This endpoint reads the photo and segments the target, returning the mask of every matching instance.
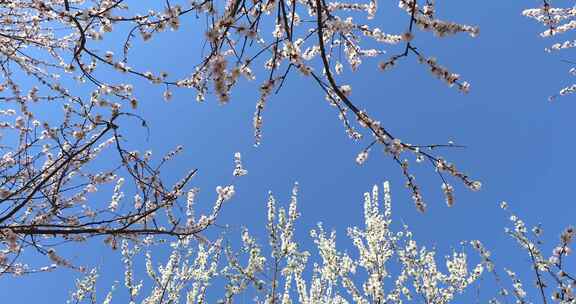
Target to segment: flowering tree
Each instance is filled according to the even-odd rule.
[[[378,66],[384,71],[396,66],[404,58],[412,56],[429,69],[433,75],[464,92],[469,90],[470,84],[439,64],[435,58],[425,56],[414,38],[417,30],[432,32],[441,37],[464,33],[474,37],[478,34],[478,28],[437,19],[433,1],[399,0],[400,13],[406,14],[406,31],[392,35],[369,24],[377,15],[377,3],[306,1],[228,1],[220,4],[212,0],[186,3],[160,1],[142,8],[122,0],[87,2],[80,0],[28,1],[2,1],[1,11],[2,67],[3,82],[0,86],[6,93],[2,100],[20,107],[15,124],[6,126],[21,129],[27,128],[38,117],[31,114],[31,102],[61,100],[66,106],[63,124],[70,128],[64,133],[88,147],[98,143],[91,141],[92,135],[103,133],[102,137],[117,129],[119,117],[134,117],[123,105],[138,106],[130,80],[140,78],[165,87],[164,98],[170,99],[174,88],[189,88],[197,91],[197,101],[203,101],[207,93],[213,93],[223,105],[230,101],[232,91],[241,75],[251,80],[260,75],[260,95],[254,116],[255,144],[259,145],[262,135],[264,108],[272,93],[281,89],[290,74],[299,73],[311,78],[326,94],[327,100],[336,107],[350,139],[360,140],[363,134],[356,130],[356,125],[363,127],[374,138],[358,156],[357,163],[364,163],[372,146],[378,144],[384,146],[386,152],[399,166],[406,179],[418,209],[424,211],[426,205],[403,153],[415,154],[417,161],[428,161],[442,180],[442,186],[449,202],[453,203],[453,187],[444,176],[451,175],[475,191],[482,186],[430,149],[456,146],[452,144],[415,145],[407,143],[396,137],[379,121],[352,102],[350,85],[338,84],[338,75],[344,72],[344,64],[335,53],[344,54],[351,71],[356,70],[365,57],[384,57],[383,45],[401,45],[397,54],[383,59]],[[205,30],[205,42],[209,50],[203,55],[188,77],[172,80],[166,71],[144,71],[130,64],[130,49],[135,39],[148,40],[166,29],[179,30],[182,19],[195,15],[207,16],[210,21]],[[92,91],[88,99],[72,89],[63,80],[64,75],[86,85]],[[101,76],[112,68],[127,75],[124,82],[114,83]],[[112,46],[98,42],[111,35],[125,35],[125,39]],[[22,77],[38,82],[23,92]],[[351,17],[359,12],[365,14],[366,19],[358,22]],[[101,48],[120,49],[121,55]],[[50,129],[56,126],[47,126],[39,120],[39,127]]]
[[[486,270],[492,274],[497,289],[487,291],[492,296],[488,303],[532,303],[531,300],[569,304],[575,301],[576,274],[567,269],[566,264],[576,232],[573,227],[566,228],[549,258],[540,250],[542,227],[536,226],[528,232],[527,225],[517,216],[510,212],[512,227],[504,230],[517,242],[530,258],[529,266],[534,270],[536,285],[524,285],[513,270],[497,267],[489,252],[479,240],[464,241],[461,253],[455,250],[440,264],[436,251],[417,244],[407,225],[395,230],[392,219],[390,190],[387,181],[383,186],[383,199],[381,203],[378,186],[364,194],[364,227],[351,227],[346,230],[356,252],[350,253],[337,249],[335,232],[328,233],[320,222],[310,233],[316,248],[302,248],[302,242],[294,238],[297,219],[301,216],[297,209],[298,185],[293,188],[288,208],[278,206],[276,198],[270,193],[267,203],[267,216],[268,246],[262,246],[246,228],[241,231],[242,246],[239,250],[225,244],[224,239],[193,245],[188,237],[172,243],[173,249],[166,262],[156,267],[151,253],[154,249],[152,238],[131,247],[127,241],[122,242],[122,254],[125,267],[124,287],[127,291],[130,303],[213,303],[235,303],[251,295],[256,303],[402,303],[406,302],[429,303],[446,303],[459,302],[457,296],[466,293],[478,302],[482,300],[471,287]],[[98,271],[94,269],[85,277],[77,281],[77,289],[71,294],[70,303],[96,303]],[[141,251],[145,252],[146,278],[137,281],[134,276],[134,265]],[[123,302],[126,294],[115,287],[105,297],[103,303]],[[468,251],[477,253],[480,262],[470,268]],[[502,202],[501,207],[508,211],[508,203]],[[500,277],[501,270],[509,279]],[[224,285],[224,290],[212,286]]]

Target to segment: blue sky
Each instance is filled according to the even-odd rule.
[[[362,224],[362,193],[388,179],[392,185],[394,219],[409,225],[420,243],[437,247],[440,252],[447,253],[462,240],[480,239],[493,252],[497,265],[518,270],[528,285],[533,280],[528,271],[528,258],[504,232],[508,216],[497,207],[503,199],[530,224],[542,224],[546,235],[544,249],[549,250],[564,227],[575,222],[576,209],[573,198],[576,142],[574,137],[576,105],[573,97],[561,98],[550,104],[547,97],[572,81],[567,72],[570,67],[560,59],[574,59],[571,52],[549,55],[542,50],[553,42],[537,37],[541,26],[521,16],[522,9],[540,5],[540,1],[447,1],[438,1],[438,13],[440,18],[480,26],[480,36],[474,39],[463,35],[438,39],[427,33],[416,32],[415,44],[425,55],[432,56],[472,84],[471,93],[463,95],[434,78],[412,56],[402,61],[395,69],[382,73],[376,67],[377,61],[366,60],[359,70],[338,79],[353,86],[352,100],[378,118],[394,134],[411,143],[445,143],[451,140],[468,148],[445,151],[443,155],[483,184],[482,192],[471,192],[455,181],[457,205],[447,208],[440,189],[441,182],[429,167],[416,168],[415,173],[429,207],[426,214],[416,212],[399,169],[379,148],[373,150],[368,161],[360,168],[353,160],[367,142],[355,143],[348,139],[334,109],[327,104],[320,89],[308,78],[293,74],[279,94],[272,97],[265,110],[263,141],[261,147],[253,148],[252,120],[259,82],[244,82],[234,91],[229,105],[221,106],[211,96],[204,104],[197,104],[192,91],[176,90],[172,102],[162,101],[162,89],[147,85],[137,86],[136,95],[141,97],[140,114],[147,119],[151,132],[149,140],[145,141],[145,132],[134,123],[127,122],[125,134],[131,134],[130,143],[143,150],[149,148],[159,156],[181,143],[186,149],[165,171],[175,178],[187,171],[183,168],[199,168],[199,174],[192,184],[201,188],[199,205],[210,209],[215,186],[235,182],[237,194],[224,209],[219,223],[230,224],[236,234],[242,225],[258,231],[263,241],[266,195],[270,189],[282,202],[287,202],[294,181],[300,182],[300,218],[297,237],[310,247],[308,232],[319,221],[338,232],[343,248],[350,248],[345,239],[345,227]],[[182,31],[158,36],[145,48],[134,47],[133,66],[164,67],[175,75],[186,75],[198,58],[198,33],[186,28],[192,24],[184,22]],[[1,297],[8,303],[61,303],[72,288],[74,272],[57,270],[53,273],[0,280]],[[106,282],[123,279],[117,254],[96,246],[87,246],[78,250],[76,259],[99,265],[103,271],[103,291],[107,290]],[[406,18],[394,5],[381,4],[387,18],[375,19],[383,29],[402,31]],[[249,174],[236,182],[231,176],[235,151],[240,151]]]

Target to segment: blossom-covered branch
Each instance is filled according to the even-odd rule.
[[[574,6],[570,7],[553,7],[550,1],[543,0],[542,6],[538,8],[525,9],[522,13],[525,16],[531,18],[545,26],[546,30],[540,33],[540,37],[547,38],[554,38],[566,35],[576,29],[576,9]],[[546,52],[552,52],[572,49],[572,48],[576,47],[576,40],[570,39],[562,39],[561,41],[553,44],[545,49]],[[551,101],[560,96],[572,94],[576,91],[576,84],[572,84],[561,89],[558,93],[553,95],[549,98]],[[576,68],[572,67],[569,71],[569,75],[576,75]],[[574,66],[574,62],[568,61],[564,61],[573,66]]]

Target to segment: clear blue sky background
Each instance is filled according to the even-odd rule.
[[[175,91],[174,100],[167,104],[161,99],[162,89],[146,85],[136,87],[142,103],[139,113],[146,118],[151,129],[149,142],[144,141],[145,132],[134,123],[125,127],[135,148],[154,150],[157,156],[180,144],[184,144],[185,152],[166,170],[175,178],[190,168],[199,168],[199,174],[192,184],[201,188],[200,206],[210,207],[216,186],[232,182],[233,152],[241,151],[249,174],[236,183],[237,195],[224,209],[219,223],[232,225],[236,232],[243,224],[257,232],[263,241],[266,195],[271,189],[282,202],[287,202],[292,185],[297,180],[301,185],[300,208],[302,215],[297,236],[309,247],[308,231],[320,220],[328,228],[337,229],[343,249],[351,248],[345,237],[345,227],[362,224],[362,193],[388,179],[392,184],[394,218],[409,225],[420,243],[437,247],[441,253],[447,253],[462,240],[481,239],[492,251],[498,266],[519,270],[527,285],[532,283],[527,256],[504,233],[508,216],[498,208],[500,201],[507,200],[513,209],[531,224],[543,223],[547,254],[563,227],[574,223],[575,208],[573,199],[576,141],[574,137],[576,104],[573,96],[550,103],[547,98],[572,80],[566,71],[571,68],[560,59],[574,59],[574,53],[546,54],[542,49],[553,42],[538,37],[541,26],[521,16],[522,9],[540,5],[540,1],[447,1],[438,1],[438,14],[441,18],[480,26],[481,34],[475,39],[462,35],[439,40],[426,33],[416,32],[415,44],[424,54],[436,56],[440,62],[472,83],[471,93],[463,95],[434,78],[411,56],[395,69],[383,74],[376,69],[376,61],[366,60],[358,72],[349,74],[339,80],[352,84],[352,99],[383,122],[392,133],[411,143],[446,143],[449,139],[468,147],[463,150],[451,150],[443,154],[466,172],[483,182],[482,192],[471,192],[455,182],[457,203],[453,208],[446,207],[440,188],[440,182],[429,166],[415,171],[430,210],[424,215],[417,212],[404,185],[404,180],[396,165],[378,149],[374,149],[364,167],[357,166],[353,160],[367,142],[355,143],[348,139],[334,109],[327,104],[321,91],[310,79],[294,74],[281,92],[270,100],[264,114],[264,138],[260,148],[253,148],[252,120],[259,82],[242,83],[227,106],[219,106],[213,97],[203,104],[195,103],[193,91]],[[182,23],[183,31],[158,36],[145,48],[134,47],[132,65],[147,68],[164,67],[174,75],[185,75],[197,61],[200,44],[193,19]],[[0,279],[0,298],[2,303],[62,303],[72,288],[74,271],[58,270],[53,273]],[[101,246],[80,246],[72,255],[72,261],[86,261],[103,269],[102,292],[107,291],[110,281],[124,279],[117,254]],[[406,25],[406,16],[392,3],[381,3],[382,17],[374,21],[386,31],[402,32]],[[490,295],[492,290],[483,290],[484,295]]]

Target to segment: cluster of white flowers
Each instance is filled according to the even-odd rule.
[[[260,145],[262,137],[263,116],[262,115],[267,99],[272,92],[274,88],[275,83],[275,79],[267,81],[261,85],[260,90],[260,97],[256,105],[256,110],[254,114],[253,121],[254,132],[255,142],[255,146]]]
[[[475,37],[479,34],[479,27],[473,26],[440,20],[435,18],[435,8],[434,1],[426,1],[426,3],[421,9],[416,0],[399,0],[399,7],[405,10],[408,14],[413,15],[414,21],[417,26],[423,30],[431,31],[439,37],[443,37],[456,34],[461,32],[468,33],[470,36]]]
[[[196,248],[192,248],[188,237],[170,244],[173,250],[165,264],[155,267],[151,255],[148,251],[145,255],[146,274],[153,284],[149,289],[143,292],[145,284],[143,280],[136,282],[134,278],[134,261],[143,248],[139,245],[130,246],[126,240],[122,242],[122,253],[125,270],[124,286],[128,289],[130,303],[136,303],[136,299],[140,299],[140,303],[150,304],[155,303],[189,303],[204,303],[206,299],[206,290],[209,286],[211,281],[217,274],[221,245],[220,240],[208,245],[200,243]],[[96,292],[95,288],[97,273],[93,270],[84,280],[80,280],[83,284],[78,288],[84,290],[81,299],[77,296],[72,297],[80,302],[84,299],[94,299]],[[114,296],[114,289],[107,295],[104,303],[111,303]],[[148,240],[148,246],[154,244],[153,240]]]
[[[516,299],[517,304],[518,303],[526,303],[526,298],[527,294],[524,288],[522,283],[517,276],[516,273],[508,269],[505,270],[512,282],[513,293]]]
[[[234,155],[234,159],[235,167],[233,172],[233,176],[243,176],[249,173],[248,172],[244,167],[243,168],[241,154],[240,152],[236,152]]]
[[[445,183],[443,183],[441,187],[443,192],[444,192],[446,198],[446,202],[449,207],[451,207],[453,206],[455,201],[454,196],[454,189],[452,185]]]
[[[479,191],[482,187],[482,183],[479,181],[471,180],[470,178],[460,171],[458,171],[454,164],[446,161],[440,158],[436,162],[436,167],[438,171],[443,172],[447,172],[451,175],[456,177],[463,181],[472,191]]]
[[[446,260],[448,274],[444,274],[437,269],[433,252],[417,246],[410,231],[392,232],[391,203],[389,185],[385,182],[383,209],[380,205],[379,190],[375,185],[371,193],[366,193],[364,203],[365,229],[354,227],[348,229],[348,234],[358,252],[357,258],[337,250],[335,233],[326,234],[321,223],[311,233],[321,259],[321,264],[313,266],[311,279],[307,282],[305,273],[309,252],[297,252],[298,245],[288,245],[293,234],[293,221],[297,216],[294,193],[288,213],[283,209],[276,210],[276,200],[271,195],[268,202],[268,220],[269,242],[272,249],[272,257],[275,261],[272,265],[278,265],[279,258],[285,265],[283,270],[277,274],[274,266],[269,271],[273,273],[266,276],[262,264],[266,259],[261,256],[261,250],[244,231],[245,243],[249,241],[250,262],[246,267],[240,268],[236,261],[234,267],[239,270],[249,269],[256,272],[245,272],[246,276],[242,279],[236,276],[233,290],[227,290],[230,296],[246,288],[248,282],[263,284],[258,277],[260,271],[262,276],[270,278],[267,284],[270,288],[262,288],[266,293],[267,302],[294,303],[400,303],[422,296],[429,303],[447,303],[453,300],[455,294],[463,291],[481,275],[483,267],[480,263],[472,271],[468,270],[466,254],[462,253],[454,253],[452,257]],[[399,266],[402,272],[395,279],[391,278],[391,272],[388,267],[395,268]],[[386,293],[385,282],[391,282],[392,289]],[[295,296],[291,296],[292,280],[296,286]],[[387,266],[394,261],[398,262],[398,266]],[[251,256],[255,251],[258,258]],[[226,303],[232,303],[230,297]],[[283,286],[283,290],[276,290]]]
[[[228,185],[228,186],[221,187],[223,186],[218,186],[216,187],[216,191],[218,195],[218,200],[225,201],[230,200],[233,196],[235,193],[234,186],[232,185]]]
[[[98,277],[99,277],[98,273],[96,269],[91,269],[89,273],[82,278],[77,280],[75,285],[76,287],[74,292],[70,295],[70,299],[66,302],[67,304],[74,303],[80,303],[85,300],[89,300],[96,303],[96,282]]]
[[[444,80],[449,86],[457,85],[460,91],[464,93],[469,93],[470,85],[467,81],[459,82],[460,75],[451,72],[444,67],[438,64],[436,58],[425,58],[419,55],[419,62],[428,66],[431,73],[440,79]]]
[[[369,150],[364,150],[358,154],[356,158],[356,162],[358,165],[362,165],[368,158],[369,154]]]
[[[119,205],[120,200],[124,197],[124,193],[121,190],[125,180],[124,178],[119,178],[114,188],[112,198],[108,208],[111,211],[116,211]]]

